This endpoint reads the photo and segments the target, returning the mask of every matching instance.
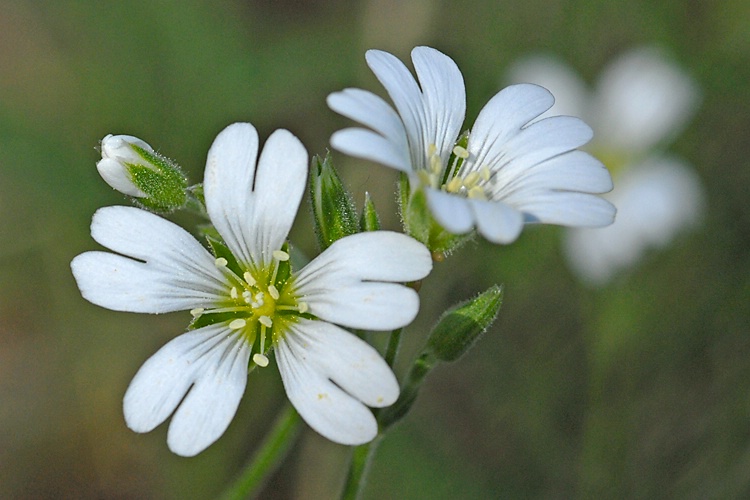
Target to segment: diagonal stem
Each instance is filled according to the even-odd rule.
[[[231,486],[227,488],[222,496],[223,500],[240,500],[254,497],[258,495],[265,481],[273,473],[290,450],[298,435],[301,427],[301,420],[297,411],[288,403],[277,417],[272,428],[260,447]]]

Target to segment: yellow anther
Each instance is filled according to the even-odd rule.
[[[487,196],[482,188],[478,186],[475,186],[468,190],[468,198],[475,199],[483,200],[487,200]]]
[[[223,258],[224,257],[220,257],[216,259],[215,262],[216,267],[226,267],[228,263],[227,259]]]
[[[246,320],[244,319],[235,319],[228,324],[229,328],[233,330],[238,330],[244,328],[246,325]]]
[[[191,310],[190,309],[190,314],[195,318],[196,318],[202,315],[205,310],[204,308],[195,308]]]
[[[268,366],[269,362],[268,358],[264,355],[259,353],[257,353],[253,355],[253,362],[260,367],[264,367]]]
[[[246,271],[243,275],[244,280],[246,281],[249,286],[254,286],[257,282],[254,278],[251,273]]]
[[[459,177],[455,177],[449,181],[445,186],[446,191],[454,193],[459,191],[462,186],[462,182],[460,178]]]
[[[267,316],[263,315],[258,318],[258,321],[263,325],[270,328],[271,327],[273,323],[271,318]],[[230,326],[231,328],[231,323]]]
[[[268,290],[269,295],[275,300],[278,300],[280,296],[279,292],[274,285],[269,285]]]
[[[469,190],[477,185],[480,179],[480,174],[475,171],[470,173],[463,179],[463,186]]]
[[[469,154],[468,150],[461,146],[458,145],[453,148],[453,153],[456,157],[460,158],[465,159],[469,157]]]
[[[305,302],[298,302],[297,306],[300,313],[306,313],[309,309],[308,304]]]
[[[427,151],[427,156],[429,157],[433,156],[436,152],[437,151],[437,147],[436,144],[429,144]]]
[[[419,179],[422,184],[432,186],[432,177],[427,171],[423,170],[419,170],[418,175]]]
[[[488,166],[485,165],[480,168],[479,173],[481,177],[485,182],[489,181],[491,176],[491,172]]]
[[[437,154],[433,154],[430,158],[430,168],[433,173],[438,174],[442,171],[442,164],[441,159]]]
[[[230,291],[230,297],[233,299],[238,299],[239,296],[238,291],[236,287],[232,287]]]
[[[272,254],[273,258],[279,261],[288,261],[290,257],[288,253],[281,250],[276,250],[272,252]]]

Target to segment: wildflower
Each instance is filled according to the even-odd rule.
[[[567,259],[572,269],[586,282],[597,285],[605,284],[620,271],[635,265],[649,249],[664,247],[681,231],[697,222],[702,209],[703,197],[699,179],[690,166],[682,160],[663,152],[663,148],[680,132],[694,112],[699,100],[699,92],[694,81],[656,48],[641,48],[629,52],[612,62],[601,74],[595,89],[591,91],[574,71],[558,60],[548,56],[533,56],[518,62],[511,70],[511,81],[529,81],[548,87],[561,97],[550,113],[575,113],[585,117],[595,127],[596,139],[589,147],[603,160],[614,176],[615,188],[607,197],[618,209],[616,221],[609,227],[595,230],[577,229],[568,231],[564,240]]]
[[[611,177],[597,159],[577,149],[591,139],[591,129],[579,119],[572,117],[555,117],[528,124],[552,106],[554,99],[545,88],[528,84],[510,86],[497,93],[480,112],[470,132],[460,135],[465,112],[465,92],[463,78],[455,63],[447,56],[430,47],[416,47],[411,54],[419,83],[415,80],[404,64],[392,55],[378,50],[369,50],[365,56],[369,66],[386,89],[395,106],[396,112],[380,97],[361,89],[348,89],[328,95],[328,104],[331,109],[370,128],[351,128],[336,132],[331,138],[331,146],[345,153],[378,162],[408,174],[413,193],[423,192],[431,215],[447,231],[454,234],[469,233],[473,228],[493,243],[511,243],[518,237],[525,223],[537,222],[577,226],[602,226],[612,223],[615,208],[596,195],[611,190]],[[408,231],[410,213],[402,207]]]
[[[190,330],[167,343],[139,369],[124,396],[124,412],[127,425],[136,432],[148,432],[172,415],[167,442],[173,453],[194,456],[220,437],[231,422],[244,392],[249,369],[267,366],[273,350],[288,398],[309,425],[328,439],[342,444],[359,444],[371,440],[377,433],[377,423],[367,407],[384,407],[396,401],[400,389],[393,373],[374,348],[340,327],[386,331],[409,324],[418,312],[418,297],[414,290],[398,283],[422,279],[432,269],[429,254],[423,245],[405,235],[385,231],[362,233],[340,239],[298,272],[292,272],[286,238],[298,210],[307,177],[307,153],[298,139],[284,129],[271,134],[258,160],[258,136],[251,124],[233,124],[219,134],[208,153],[204,184],[207,213],[222,240],[210,239],[213,255],[185,230],[158,216],[134,207],[105,207],[95,213],[92,224],[92,238],[113,252],[87,252],[73,259],[72,269],[83,297],[97,305],[119,311],[150,313],[190,310],[193,317]]]

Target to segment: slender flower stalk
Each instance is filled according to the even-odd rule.
[[[189,310],[193,318],[188,332],[167,343],[141,367],[124,396],[124,412],[127,425],[136,432],[149,432],[173,414],[168,433],[169,449],[183,456],[196,455],[218,439],[230,424],[245,390],[248,370],[267,366],[273,352],[290,402],[309,425],[331,441],[352,445],[368,442],[377,435],[377,422],[368,407],[383,407],[393,403],[400,393],[394,374],[375,349],[341,327],[387,331],[405,326],[414,319],[420,302],[415,291],[401,284],[425,277],[431,270],[430,254],[424,246],[406,235],[379,230],[340,238],[298,272],[292,269],[286,239],[303,195],[307,174],[307,153],[298,139],[284,129],[271,134],[258,160],[258,136],[253,125],[238,122],[221,131],[209,151],[203,187],[207,213],[221,239],[209,239],[212,254],[182,228],[151,213],[133,207],[109,207],[98,210],[92,221],[92,238],[113,252],[87,252],[73,259],[72,270],[84,298],[100,306],[119,311],[154,313]]]
[[[406,229],[434,251],[450,250],[452,242],[439,243],[444,236],[418,219],[423,203],[441,227],[451,234],[466,234],[474,228],[490,242],[510,243],[518,237],[525,223],[537,222],[575,226],[597,227],[611,224],[615,211],[612,205],[598,196],[612,188],[610,175],[597,159],[577,149],[592,139],[591,129],[579,119],[572,117],[556,117],[530,123],[552,106],[554,99],[546,89],[535,85],[515,85],[504,89],[492,98],[479,114],[470,132],[460,133],[466,108],[463,78],[453,59],[430,47],[417,47],[411,52],[417,81],[402,62],[389,53],[371,49],[366,55],[367,63],[385,88],[394,104],[395,110],[379,97],[367,91],[351,88],[329,95],[328,104],[331,109],[368,127],[344,129],[333,134],[330,141],[334,148],[348,154],[380,163],[409,174],[410,194],[406,204],[416,204],[421,208],[401,207]]]

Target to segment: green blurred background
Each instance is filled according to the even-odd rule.
[[[506,298],[499,320],[477,346],[457,364],[442,366],[431,376],[410,416],[381,443],[365,498],[750,498],[750,161],[750,3],[743,0],[705,1],[447,1],[139,0],[126,2],[5,0],[0,9],[0,498],[212,498],[234,476],[266,431],[286,397],[274,369],[253,373],[237,416],[224,437],[192,460],[173,456],[166,447],[166,426],[141,436],[126,429],[122,416],[121,397],[139,366],[164,343],[185,329],[187,314],[152,316],[110,312],[81,299],[68,267],[73,255],[97,247],[87,232],[91,215],[99,206],[128,203],[97,176],[98,141],[108,133],[135,134],[183,165],[194,183],[201,179],[207,149],[217,133],[231,121],[253,121],[264,138],[279,126],[294,131],[312,154],[325,153],[330,133],[350,123],[326,109],[325,95],[350,85],[382,91],[363,61],[366,48],[387,49],[405,60],[414,45],[429,44],[451,55],[465,74],[469,122],[500,87],[508,64],[531,51],[554,51],[591,81],[608,60],[643,43],[663,46],[697,80],[705,95],[696,117],[670,150],[694,165],[705,186],[708,210],[701,225],[602,291],[580,287],[561,259],[559,228],[531,228],[511,247],[470,244],[437,268],[422,288],[423,310],[407,336],[397,372],[402,374],[440,310],[497,282],[506,284]],[[261,498],[331,498],[339,494],[349,452],[306,430],[290,458],[270,480]],[[343,176],[360,203],[365,189],[372,192],[387,227],[396,228],[393,170],[335,155]],[[315,252],[309,211],[301,210],[292,237],[306,252]]]

